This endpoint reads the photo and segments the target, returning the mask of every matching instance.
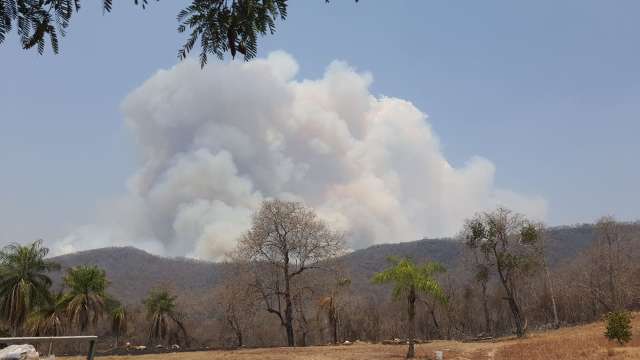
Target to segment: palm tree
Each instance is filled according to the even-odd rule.
[[[153,289],[143,303],[144,303],[147,313],[147,317],[151,322],[149,330],[149,341],[160,339],[170,342],[178,340],[181,334],[186,343],[188,341],[187,332],[176,310],[176,297],[170,294],[169,290],[163,289]]]
[[[392,264],[392,266],[374,276],[372,280],[375,284],[394,283],[393,295],[393,299],[407,298],[409,347],[406,358],[415,358],[415,303],[420,292],[421,293],[431,296],[443,303],[447,301],[443,290],[433,275],[446,271],[443,266],[436,262],[428,262],[419,266],[406,258],[400,259],[391,257],[389,260]]]
[[[65,297],[64,301],[70,322],[82,332],[86,330],[90,324],[95,328],[105,312],[107,299],[106,290],[108,283],[106,276],[105,271],[93,265],[82,265],[69,269],[64,279],[65,286],[69,288],[69,292]]]
[[[118,346],[119,337],[123,334],[125,334],[127,330],[127,313],[125,307],[122,305],[117,305],[116,307],[112,308],[111,313],[111,330],[115,337],[115,348],[119,347]]]
[[[44,305],[39,307],[28,315],[26,323],[26,328],[29,334],[33,336],[60,336],[64,334],[66,327],[66,310],[64,302],[64,294],[60,292]]]
[[[42,240],[38,240],[28,245],[21,245],[16,243],[5,246],[0,252],[0,311],[2,318],[9,324],[13,336],[16,336],[24,324],[29,313],[39,305],[45,304],[50,298],[49,289],[51,285],[51,279],[45,274],[50,271],[57,270],[60,266],[45,259],[50,249],[42,246]]]
[[[60,336],[64,334],[66,330],[67,324],[65,302],[64,304],[65,295],[60,291],[55,297],[53,297],[44,305],[35,310],[28,315],[26,323],[26,327],[29,334],[33,336]],[[49,354],[51,354],[52,346],[52,341],[49,344]]]

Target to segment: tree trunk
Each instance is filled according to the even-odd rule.
[[[612,308],[616,310],[620,309],[616,286],[615,275],[613,247],[613,241],[609,235],[607,235],[608,255],[607,253],[608,263],[608,270],[607,268],[608,276],[608,282]]]
[[[554,290],[552,281],[551,280],[551,275],[545,260],[544,265],[545,269],[546,279],[548,290],[550,293],[552,308],[554,319],[554,328],[557,329],[560,327],[560,323],[557,310],[557,306],[555,298]]]
[[[238,347],[242,347],[243,345],[243,338],[242,331],[238,329],[237,331],[236,329],[237,345]]]
[[[415,358],[415,310],[416,292],[414,286],[410,290],[408,297],[408,320],[409,324],[408,333],[408,338],[409,346],[406,358]]]
[[[514,320],[516,327],[516,335],[519,337],[523,337],[525,334],[526,328],[525,330],[525,325],[521,311],[513,296],[509,296],[507,300],[508,300],[509,304]]]
[[[337,320],[335,315],[334,313],[331,317],[332,335],[333,344],[337,344],[338,343],[337,326]]]
[[[482,302],[484,315],[485,325],[485,334],[490,335],[488,334],[492,334],[491,325],[491,320],[488,306],[487,289],[487,282],[483,281],[481,285],[482,289]]]
[[[546,285],[550,295],[552,305],[552,309],[554,318],[554,328],[557,329],[561,326],[560,325],[557,309],[554,290],[550,271],[546,259],[546,249],[545,238],[546,237],[542,236],[541,241],[541,258],[544,271],[545,275]]]
[[[501,261],[497,259],[497,268],[498,274],[504,289],[507,295],[506,299],[508,301],[513,317],[516,327],[516,335],[519,337],[523,337],[526,331],[525,324],[521,311],[516,301],[515,296],[514,288],[507,277],[506,278],[503,270]],[[495,249],[494,248],[494,252],[496,259],[500,258]]]
[[[438,337],[441,337],[440,327],[435,314],[435,308],[431,308],[430,312],[433,323]]]
[[[307,331],[303,329],[302,332],[299,346],[306,347],[307,345]]]
[[[284,275],[285,285],[285,324],[287,339],[287,346],[291,347],[295,346],[295,341],[293,323],[293,307],[291,297],[290,283],[289,264],[289,260],[287,256],[285,259]]]

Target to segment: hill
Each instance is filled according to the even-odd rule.
[[[52,258],[66,268],[83,264],[94,264],[106,270],[108,278],[112,281],[110,293],[127,304],[139,304],[151,288],[159,286],[169,286],[180,292],[199,293],[215,287],[222,277],[228,265],[184,258],[167,258],[153,255],[133,247],[115,247],[97,249],[69,254]],[[453,239],[424,239],[418,241],[390,244],[376,245],[363,249],[354,251],[344,256],[344,263],[355,285],[364,290],[371,290],[368,279],[376,272],[381,270],[387,266],[387,258],[392,255],[410,257],[419,262],[429,260],[439,261],[450,269],[458,265],[459,255],[463,249],[463,243]],[[595,235],[594,225],[580,225],[551,228],[548,249],[550,264],[555,265],[573,257],[591,243]],[[63,274],[61,271],[55,278],[58,285]]]
[[[64,269],[79,265],[88,264],[96,265],[104,269],[111,284],[108,291],[114,296],[127,304],[138,304],[152,287],[163,286],[170,286],[180,291],[187,292],[210,288],[217,283],[226,265],[184,258],[167,258],[154,255],[133,247],[110,247],[84,251],[60,256],[50,259],[61,264],[63,270],[54,277],[54,282],[59,284],[64,273]]]

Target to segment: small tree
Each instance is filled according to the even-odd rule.
[[[631,326],[631,322],[632,316],[630,312],[622,310],[609,312],[605,316],[606,330],[604,335],[610,340],[616,340],[621,345],[623,345],[631,340],[632,335]]]
[[[69,288],[69,292],[65,296],[63,301],[71,324],[76,326],[82,333],[91,325],[95,328],[107,309],[106,305],[107,299],[106,289],[109,283],[108,283],[105,271],[94,265],[82,265],[69,269],[64,279],[64,285]]]
[[[42,246],[42,240],[38,240],[28,245],[10,244],[0,250],[0,315],[10,328],[13,336],[18,334],[25,322],[29,313],[41,305],[45,306],[51,299],[49,291],[52,282],[47,274],[51,271],[59,269],[59,265],[45,259],[50,249]]]
[[[185,326],[182,322],[176,308],[176,297],[171,294],[167,289],[153,289],[143,303],[146,309],[147,317],[150,321],[149,334],[149,341],[161,339],[170,342],[179,340],[181,335],[187,344],[188,338]]]
[[[66,310],[64,302],[64,294],[58,292],[58,294],[50,298],[48,302],[40,306],[35,310],[29,314],[26,323],[27,332],[32,336],[60,336],[64,334],[66,330],[66,325],[67,321],[66,316]]]
[[[351,279],[344,277],[338,277],[335,282],[330,291],[330,294],[321,298],[319,304],[319,309],[325,313],[331,329],[331,336],[333,345],[338,343],[338,296],[341,289],[348,287],[351,283]]]
[[[253,323],[256,311],[257,294],[255,294],[249,283],[248,275],[243,272],[244,268],[236,268],[231,272],[225,275],[225,279],[223,283],[215,289],[215,297],[217,301],[217,307],[222,310],[221,317],[222,322],[226,334],[226,329],[231,330],[235,336],[236,346],[243,347],[245,340],[245,334],[251,327]]]
[[[428,262],[419,266],[414,263],[409,259],[400,259],[391,257],[389,260],[393,266],[375,275],[372,280],[375,284],[394,283],[393,295],[393,299],[407,298],[409,348],[406,357],[411,358],[415,358],[415,303],[420,293],[431,296],[443,303],[447,301],[442,288],[438,282],[433,277],[435,274],[444,272],[445,268],[437,262]]]
[[[126,310],[124,306],[119,304],[112,308],[110,312],[111,322],[111,331],[115,338],[115,348],[117,348],[119,344],[119,339],[121,335],[126,334],[128,325],[128,318]]]

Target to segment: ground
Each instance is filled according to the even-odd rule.
[[[416,346],[418,359],[432,359],[435,350],[444,351],[444,359],[491,360],[522,359],[532,360],[607,359],[619,360],[628,359],[640,359],[640,314],[636,314],[633,324],[635,337],[632,342],[624,346],[606,340],[603,335],[604,327],[603,322],[551,331],[531,333],[526,339],[507,338],[492,342],[473,342],[437,341]],[[342,346],[325,346],[298,348],[282,348],[252,349],[228,351],[187,352],[157,355],[140,355],[100,357],[100,360],[267,360],[354,360],[403,359],[406,352],[406,346],[370,344],[354,344]],[[77,357],[64,360],[79,360],[83,358]]]

